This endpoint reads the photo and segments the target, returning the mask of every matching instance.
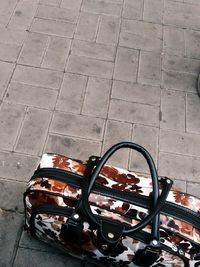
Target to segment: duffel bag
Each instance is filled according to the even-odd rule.
[[[151,155],[140,145],[129,142],[122,142],[113,146],[101,157],[91,156],[86,162],[55,154],[44,154],[37,169],[31,178],[24,194],[25,215],[26,219],[25,226],[32,236],[59,248],[76,257],[93,262],[100,266],[112,266],[125,267],[140,266],[195,267],[200,266],[200,199],[186,193],[176,190],[172,185],[172,181],[166,177],[159,178]],[[108,165],[106,163],[113,153],[122,148],[134,149],[143,155],[150,169],[151,178],[142,176],[133,172]]]

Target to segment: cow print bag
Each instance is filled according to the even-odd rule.
[[[76,257],[93,262],[100,266],[132,267],[137,266],[195,267],[200,266],[200,199],[179,191],[172,187],[172,181],[165,177],[158,179],[157,172],[152,158],[148,152],[140,145],[128,142],[122,142],[111,147],[101,158],[92,156],[85,162],[55,154],[44,154],[37,169],[29,181],[24,197],[26,228],[30,234]],[[151,178],[147,178],[132,172],[105,164],[113,153],[122,148],[128,148],[133,149],[141,153],[147,161],[150,170]]]

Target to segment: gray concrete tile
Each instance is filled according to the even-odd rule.
[[[12,150],[16,140],[17,134],[20,128],[24,115],[25,111],[25,107],[21,105],[14,104],[10,105],[11,104],[4,103],[1,108],[0,113],[0,137],[1,135],[0,142],[0,148],[6,150]]]
[[[186,128],[185,120],[186,116],[186,111],[185,113],[186,107],[186,97],[184,92],[165,90],[163,88],[161,95],[161,106],[162,118],[160,123],[160,127],[163,129],[169,129],[177,131],[184,132]]]
[[[199,157],[200,155],[200,135],[193,134],[189,133],[182,133],[171,131],[161,130],[160,137],[160,151],[162,151],[177,154],[175,153],[190,156],[195,156]]]
[[[143,20],[151,22],[161,24],[163,23],[164,5],[164,0],[144,0],[144,5]]]
[[[200,59],[200,32],[198,31],[191,31],[187,30],[186,32],[185,30],[185,44],[186,56],[188,57]]]
[[[195,5],[199,5],[199,3],[197,1],[193,0],[183,0],[184,3],[195,4]]]
[[[48,139],[47,141],[47,145],[45,151],[48,152],[56,153],[68,156],[73,158],[80,159],[84,161],[88,159],[91,155],[100,156],[100,152],[102,143],[97,141],[82,139],[72,137],[55,135],[56,134],[50,134]]]
[[[152,85],[153,86],[157,86],[161,85],[161,58],[160,54],[156,54],[151,52],[141,51],[140,54],[140,59],[138,75],[138,82],[144,84]]]
[[[77,1],[71,0],[61,0],[61,5],[59,5],[63,8],[68,8],[77,10],[81,10],[80,9],[82,3],[82,0],[75,0]]]
[[[85,56],[87,57],[101,60],[114,61],[116,53],[116,47],[114,46],[107,45],[103,44],[99,44],[91,42],[89,42],[78,40],[75,39],[72,44],[71,53],[76,55]]]
[[[39,5],[37,10],[36,17],[46,19],[59,20],[72,23],[76,23],[78,18],[79,13],[78,11],[66,8],[62,8],[51,6],[43,5]]]
[[[118,42],[119,35],[120,29],[120,23],[121,19],[118,17],[102,15],[101,18],[99,29],[97,37],[97,42],[99,43],[103,43],[107,44],[116,45]]]
[[[57,90],[58,88],[59,90],[62,81],[63,75],[63,73],[56,71],[31,67],[27,66],[18,65],[15,70],[12,80],[12,81],[16,82],[23,83],[35,86],[44,87]]]
[[[171,26],[164,26],[164,37],[163,46],[164,52],[173,56],[184,56],[185,54],[185,44],[184,35],[184,31],[183,29]]]
[[[118,120],[123,122],[127,122],[143,124],[151,126],[158,126],[159,124],[159,108],[155,106],[146,105],[142,104],[123,101],[122,100],[112,99],[111,102],[109,113],[109,118],[111,119]],[[151,114],[151,116],[148,115]]]
[[[113,145],[119,142],[126,141],[131,141],[132,124],[128,123],[120,122],[118,121],[108,120],[106,126],[105,135],[104,139],[103,152],[105,152]],[[117,166],[121,168],[128,168],[128,165],[129,153],[128,149],[121,149],[115,153],[107,163],[113,165],[113,166]]]
[[[65,66],[67,58],[69,54],[71,44],[71,40],[69,39],[58,37],[52,36],[51,38],[50,36],[49,44],[42,62],[42,67],[55,70],[64,71]]]
[[[5,179],[0,179],[0,189],[1,193],[0,198],[0,208],[4,210],[13,211],[17,211],[22,212],[24,211],[23,198],[23,194],[25,190],[26,186],[26,184],[24,183],[13,181],[8,181]]]
[[[62,0],[39,0],[39,3],[42,4],[53,6],[60,6]]]
[[[56,112],[54,115],[50,130],[50,132],[56,133],[64,135],[68,135],[73,136],[86,138],[94,140],[102,140],[103,131],[104,127],[104,120],[100,118],[96,118],[89,116],[62,113]]]
[[[33,22],[31,26],[31,31],[50,35],[54,35],[56,36],[72,38],[75,30],[75,25],[67,22],[43,19],[38,18],[34,18]]]
[[[20,64],[38,67],[41,65],[41,62],[45,52],[47,46],[48,36],[42,34],[34,33],[29,33],[29,34],[26,39],[18,60],[19,65]]]
[[[76,31],[74,37],[76,39],[84,40],[89,41],[94,41],[96,37],[97,31],[98,26],[100,17],[98,14],[94,14],[86,13],[81,12],[80,15],[79,21],[78,22]]]
[[[163,77],[162,86],[167,89],[173,89],[188,92],[196,92],[196,90],[197,76],[193,74],[181,72],[169,71],[163,71]]]
[[[102,118],[106,118],[107,116],[110,97],[111,85],[111,80],[107,80],[96,78],[89,78],[89,80],[87,86],[85,97],[82,112],[82,114],[98,117]]]
[[[8,23],[12,15],[18,1],[17,0],[13,0],[7,1],[8,0],[3,0],[1,1],[0,14],[0,25],[6,26]]]
[[[23,231],[21,236],[19,244],[19,248],[25,248],[36,250],[40,250],[38,251],[44,252],[55,253],[55,248],[51,246],[48,245],[50,244],[47,244],[34,237],[30,236],[32,235],[26,231]]]
[[[71,55],[69,58],[68,65],[67,63],[66,71],[70,72],[84,75],[93,76],[101,78],[111,79],[113,71],[114,63],[106,61],[98,60],[91,58],[80,56],[75,55]]]
[[[158,171],[159,175],[182,180],[187,181],[194,182],[198,181],[200,173],[200,171],[199,158],[195,157],[191,157],[183,155],[177,155],[169,153],[166,153],[160,152],[159,157],[159,164]]]
[[[173,186],[174,186],[176,190],[178,190],[182,192],[186,192],[187,186],[187,182],[183,180],[181,180],[173,179]]]
[[[186,115],[187,121],[186,119],[187,130],[188,132],[192,132],[200,134],[200,118],[199,114],[200,110],[200,100],[198,96],[194,94],[188,94],[187,97],[187,102]]]
[[[22,227],[22,223],[24,216],[18,214],[13,212],[7,212],[0,209],[0,237],[1,243],[0,248],[0,266],[4,266],[7,267],[12,266],[12,262],[18,240],[20,237],[20,232]]]
[[[45,266],[47,265],[50,267],[54,267],[55,265],[59,267],[70,266],[68,267],[73,267],[78,266],[76,267],[81,267],[83,266],[83,262],[81,261],[66,255],[62,254],[58,254],[59,251],[55,249],[55,254],[33,250],[26,249],[22,248],[20,248],[17,254],[16,259],[13,266],[16,267],[25,267],[30,264],[30,261],[33,267],[37,267],[39,265]]]
[[[19,55],[20,49],[21,51],[21,46],[13,44],[8,44],[0,43],[0,60],[5,61],[12,62],[16,62]]]
[[[135,19],[139,20],[142,19],[142,15],[143,11],[144,0],[125,0],[124,3],[123,12],[122,17],[128,19]]]
[[[123,19],[122,22],[122,26],[120,36],[119,44],[126,47],[148,51],[154,51],[159,52],[161,51],[162,43],[162,26],[158,24],[155,24],[142,21],[132,20]]]
[[[29,108],[26,113],[26,114],[20,134],[20,135],[15,148],[15,151],[22,153],[30,154],[33,155],[37,155],[41,153],[43,148],[43,145],[45,141],[50,121],[51,117],[51,112],[44,110],[33,108]],[[30,141],[34,139],[34,142]]]
[[[10,28],[4,27],[0,27],[0,34],[1,38],[0,43],[7,44],[9,44],[21,46],[23,43],[27,35],[27,32],[23,30],[12,29]]]
[[[64,79],[61,88],[56,108],[59,110],[68,112],[73,113],[80,113],[81,111],[82,105],[83,103],[85,90],[87,82],[87,77],[82,75],[66,73],[64,76]]]
[[[17,181],[28,182],[30,178],[35,170],[38,164],[38,158],[24,155],[21,155],[16,153],[0,152],[0,169],[1,177],[6,178],[4,179],[9,179]]]
[[[19,29],[25,30],[29,29],[32,21],[37,9],[37,4],[31,1],[27,1],[19,0],[14,13],[9,24],[9,27]]]
[[[198,199],[199,197],[200,192],[199,183],[189,182],[188,182],[187,183],[187,193],[197,197]]]
[[[199,17],[200,9],[200,5],[193,5],[185,3],[180,3],[169,0],[166,0],[165,5],[164,23],[166,24],[178,26],[182,28],[184,27],[189,28],[196,29],[200,29],[200,21]]]
[[[116,59],[115,64],[114,75],[114,79],[119,80],[125,81],[136,82],[137,73],[138,69],[139,51],[138,51],[131,49],[126,48],[118,47]]]
[[[159,128],[150,127],[139,125],[135,125],[133,129],[132,142],[137,143],[143,146],[151,155],[155,163],[157,165],[158,147]],[[145,159],[142,155],[135,151],[131,151],[130,165],[130,169],[135,171],[137,172],[146,173],[150,173],[148,165]]]
[[[200,67],[200,60],[183,57],[171,56],[172,55],[167,55],[164,57],[163,64],[163,69],[173,71],[179,72],[183,72],[195,74],[197,75],[199,73]]]
[[[112,94],[112,98],[120,99],[123,100],[131,102],[135,102],[145,104],[160,106],[160,97],[161,91],[159,87],[155,86],[143,85],[135,83],[119,81],[113,81]]]
[[[6,95],[5,101],[7,101],[13,103],[21,104],[23,105],[30,106],[52,110],[54,108],[56,101],[58,93],[56,90],[47,89],[47,88],[33,86],[25,84],[19,83],[11,82],[9,86],[8,92]]]
[[[109,15],[120,16],[122,7],[122,5],[120,2],[116,3],[115,1],[111,2],[112,1],[107,1],[91,0],[83,0],[82,7],[82,11],[84,12],[93,13],[104,14]]]

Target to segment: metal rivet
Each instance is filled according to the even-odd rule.
[[[177,252],[178,250],[178,248],[174,245],[173,244],[172,249],[173,251]]]
[[[169,184],[171,184],[171,180],[169,179],[168,179],[165,181]]]
[[[180,249],[179,252],[180,255],[184,255],[184,251]]]
[[[108,237],[111,239],[115,238],[114,237],[114,234],[112,233],[108,233]]]
[[[160,238],[160,242],[163,243],[165,243],[165,239],[164,238]]]
[[[100,247],[104,250],[107,250],[108,246],[109,245],[104,244]]]
[[[78,215],[80,214],[74,214],[73,217],[74,219],[78,220],[80,216]]]
[[[151,243],[156,246],[157,244],[158,246],[158,241],[156,240],[152,240],[152,242]]]

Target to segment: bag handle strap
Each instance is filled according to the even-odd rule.
[[[172,181],[169,179],[162,179],[165,184],[164,189],[159,197],[159,192],[158,177],[156,168],[153,160],[151,156],[147,150],[141,146],[137,144],[130,142],[121,142],[111,147],[103,156],[98,162],[92,174],[91,173],[90,182],[87,178],[83,187],[82,196],[83,206],[86,213],[93,222],[102,228],[102,221],[98,218],[92,213],[88,199],[96,180],[100,173],[103,167],[109,158],[118,150],[122,148],[129,148],[137,151],[143,155],[146,160],[149,167],[152,179],[152,185],[153,189],[152,194],[152,209],[150,213],[145,218],[145,219],[140,222],[136,225],[132,227],[124,228],[123,230],[123,234],[128,234],[133,233],[142,229],[153,220],[152,227],[152,240],[157,241],[157,245],[159,241],[159,228],[160,224],[159,217],[159,213],[161,209],[164,204],[170,189],[172,185]]]

